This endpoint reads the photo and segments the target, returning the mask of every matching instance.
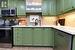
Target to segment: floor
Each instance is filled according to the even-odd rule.
[[[54,50],[52,48],[46,47],[15,47],[11,48],[0,48],[0,50]]]

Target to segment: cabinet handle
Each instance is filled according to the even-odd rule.
[[[59,34],[57,35],[61,35],[59,36],[64,37],[63,35]]]

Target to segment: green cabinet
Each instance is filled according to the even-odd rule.
[[[75,0],[72,0],[72,8],[75,9]]]
[[[44,46],[42,45],[43,41],[43,35],[42,30],[43,32],[42,28],[33,28],[33,45],[36,46]]]
[[[23,39],[22,32],[22,28],[14,28],[13,31],[13,39],[14,43],[13,41],[14,45],[23,45]]]
[[[71,40],[72,36],[68,34],[58,30],[54,30],[55,34],[54,32],[54,46],[55,44],[54,50],[71,50]]]
[[[51,28],[43,28],[43,46],[54,46],[54,34]]]
[[[8,0],[0,0],[0,8],[7,8],[8,6]]]
[[[42,0],[42,15],[49,16],[56,15],[56,0]]]
[[[72,6],[73,8],[72,3],[73,3],[72,0],[67,0],[69,1],[65,0],[56,0],[56,11],[58,15],[61,14],[62,14],[68,11],[72,10]]]
[[[16,8],[17,10],[17,15],[26,15],[26,1],[24,0],[8,0],[8,8]]]
[[[48,15],[48,0],[42,0],[42,15]]]
[[[64,0],[56,0],[56,7],[57,5],[56,9],[57,15],[62,14],[64,11]]]
[[[23,36],[23,45],[32,45],[32,40],[33,32],[32,28],[23,28],[22,32]]]
[[[48,8],[48,15],[56,15],[56,0],[48,0],[48,4],[47,2],[48,6],[47,4]]]
[[[66,12],[70,10],[72,10],[72,0],[67,0],[69,1],[65,0],[64,1],[64,12]]]

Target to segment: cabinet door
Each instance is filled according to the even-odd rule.
[[[48,15],[48,0],[42,0],[42,15]]]
[[[26,15],[26,5],[25,0],[17,0],[16,4],[17,10],[17,15]]]
[[[13,33],[14,45],[24,45],[22,44],[23,42],[22,32],[22,28],[13,28]]]
[[[22,32],[23,34],[23,45],[32,45],[32,34],[33,36],[32,30],[33,32],[32,28],[23,28]]]
[[[71,48],[71,38],[72,36],[60,31],[56,30],[55,31],[55,40],[54,44],[55,42],[55,46],[54,50],[70,50]]]
[[[43,28],[43,45],[46,46],[54,46],[54,34],[51,29],[52,28]]]
[[[16,0],[8,0],[8,8],[16,8]]]
[[[64,1],[64,12],[71,10],[72,10],[72,0],[67,0],[69,1],[65,0]]]
[[[56,2],[58,3],[56,4],[57,6],[56,10],[57,14],[62,14],[64,11],[64,0],[57,0]]]
[[[27,1],[24,0],[8,0],[8,8],[17,8],[17,15],[26,15],[26,6],[25,2]]]
[[[56,15],[56,0],[48,0],[48,11],[49,15]]]
[[[75,36],[73,36],[73,45],[72,43],[73,46],[72,50],[75,50]]]
[[[33,45],[36,46],[42,46],[43,41],[41,40],[43,40],[42,35],[43,37],[42,32],[42,28],[33,28]]]

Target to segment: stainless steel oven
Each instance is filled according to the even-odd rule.
[[[12,31],[10,27],[0,27],[0,47],[12,47]]]

